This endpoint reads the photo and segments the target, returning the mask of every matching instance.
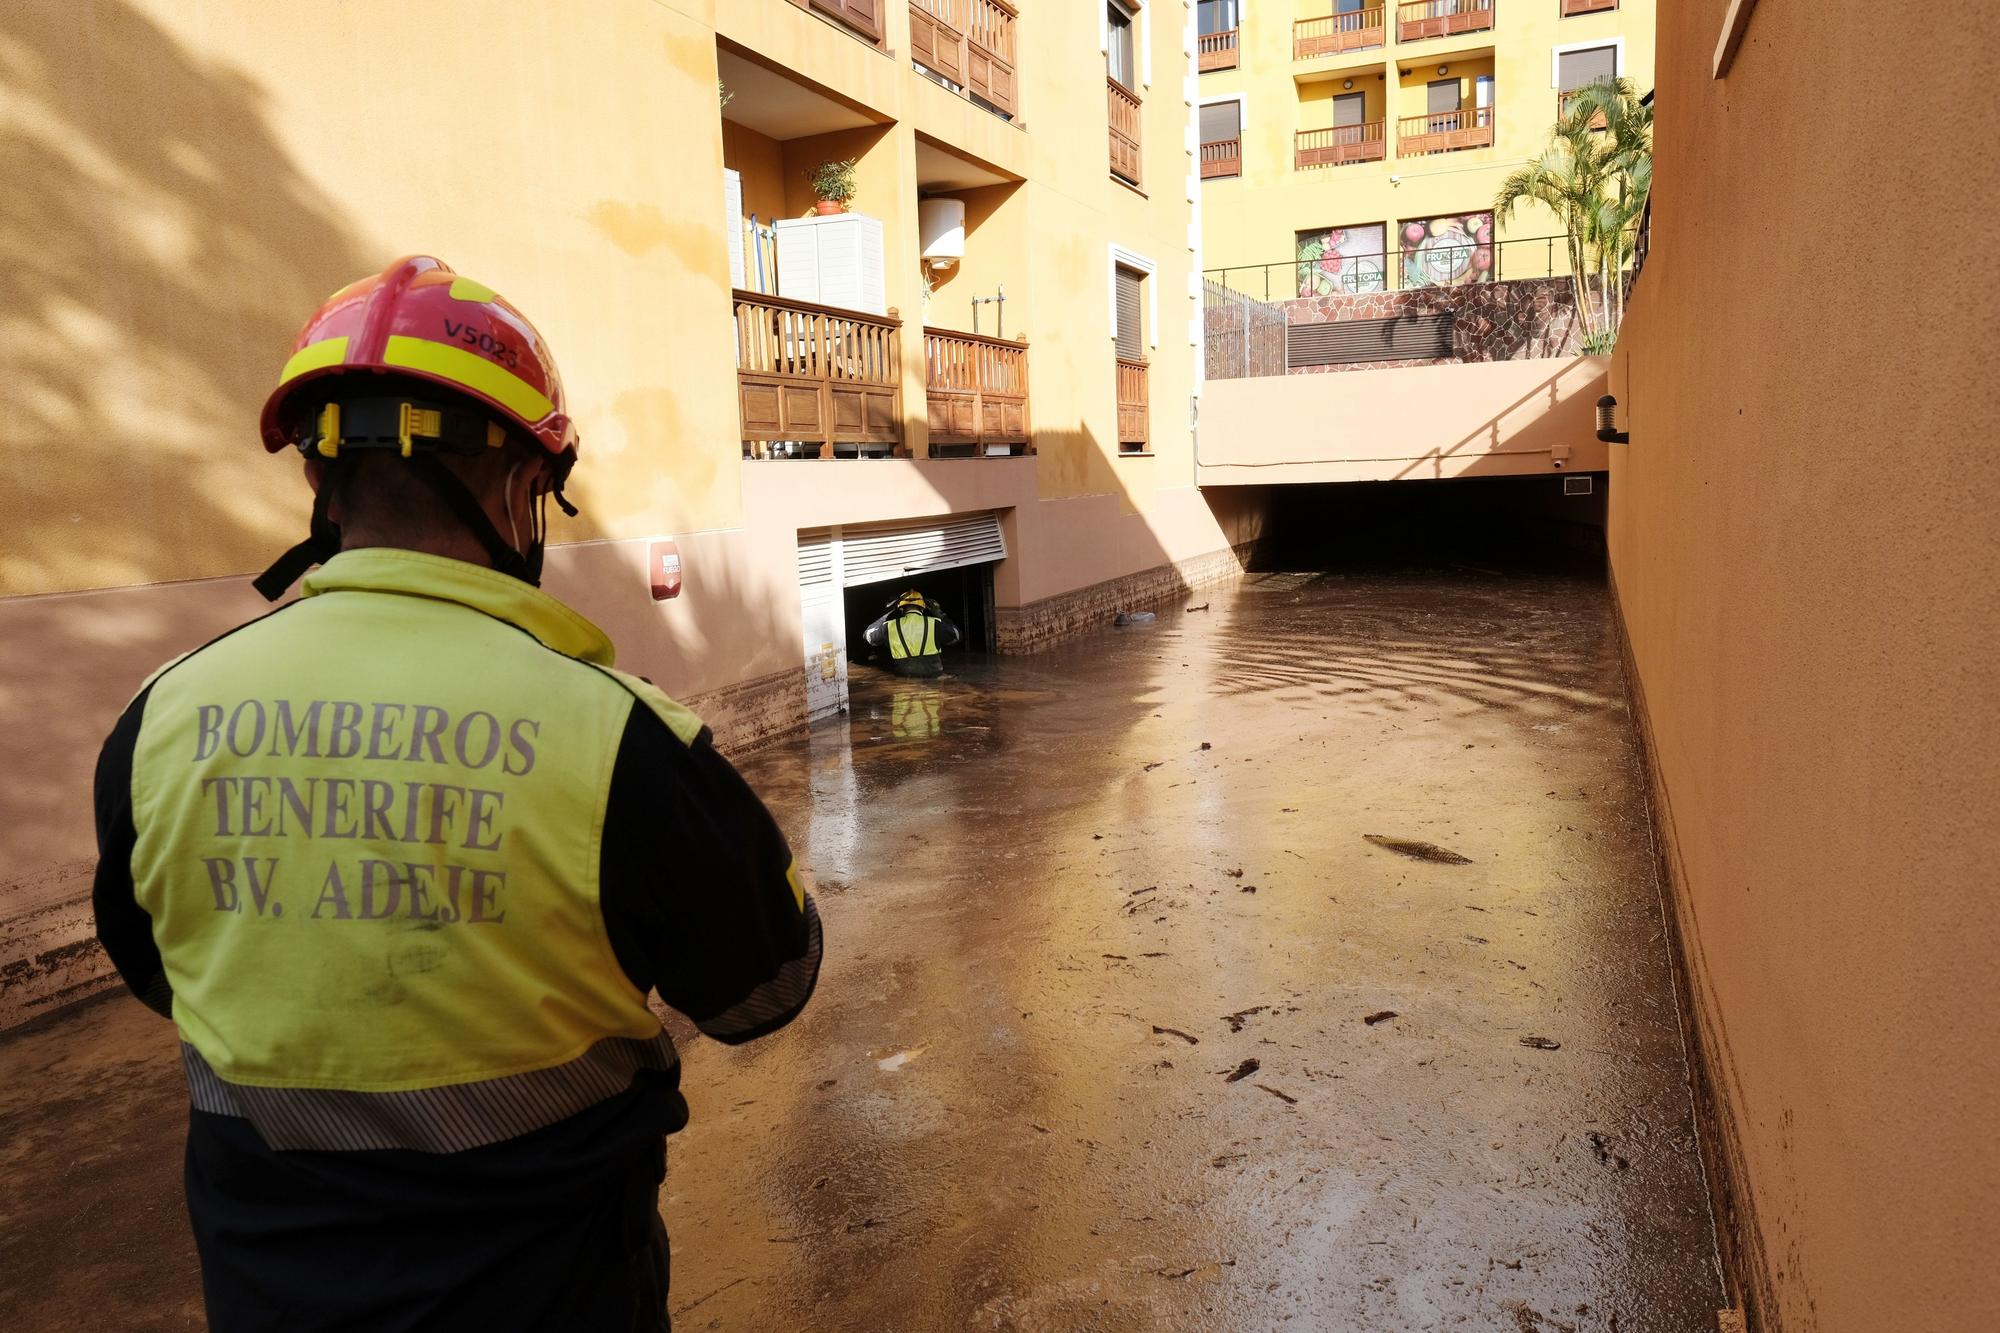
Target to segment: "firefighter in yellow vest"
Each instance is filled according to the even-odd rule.
[[[921,592],[912,589],[899,596],[864,633],[864,641],[873,648],[889,650],[892,671],[900,675],[915,677],[934,677],[943,674],[942,649],[957,644],[961,637],[959,629],[936,604],[929,602]]]
[[[613,646],[590,621],[538,589],[547,499],[559,503],[577,447],[553,359],[530,323],[490,290],[429,258],[407,259],[338,293],[307,323],[262,418],[267,448],[301,450],[316,496],[311,535],[257,582],[273,600],[304,574],[303,597],[167,665],[142,686],[102,749],[97,781],[97,934],[130,989],[177,1025],[192,1104],[184,1178],[213,1330],[664,1330],[668,1249],[657,1210],[667,1135],[687,1123],[676,1051],[647,1002],[651,991],[722,1042],[746,1042],[789,1023],[813,992],[822,951],[818,919],[774,820],[686,708],[613,665]]]

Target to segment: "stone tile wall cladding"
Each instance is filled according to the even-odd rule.
[[[1252,562],[1256,543],[1242,545],[1081,588],[1017,608],[997,609],[997,646],[1000,653],[1030,653],[1043,650],[1082,633],[1109,625],[1118,612],[1149,609],[1203,587],[1239,578]]]
[[[1284,310],[1291,325],[1454,313],[1453,357],[1361,362],[1291,369],[1291,374],[1318,374],[1401,367],[1580,355],[1582,331],[1576,316],[1573,286],[1567,277],[1559,277],[1302,298],[1271,303]]]

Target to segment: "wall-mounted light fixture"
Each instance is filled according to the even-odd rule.
[[[1354,87],[1352,78],[1343,80],[1342,86],[1344,90],[1349,90]]]
[[[1448,74],[1449,66],[1440,64],[1437,68],[1437,74],[1440,76],[1444,76]]]
[[[1630,440],[1629,432],[1616,430],[1616,415],[1617,399],[1608,393],[1596,401],[1596,435],[1598,440],[1606,443],[1627,444]]]

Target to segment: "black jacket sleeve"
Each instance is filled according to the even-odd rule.
[[[771,814],[731,764],[715,751],[705,729],[693,745],[684,745],[648,707],[633,707],[614,766],[602,840],[600,902],[615,954],[634,984],[690,1017],[707,1035],[732,1044],[751,1040],[784,1026],[803,1009],[816,984],[822,950],[819,916],[811,900],[795,894],[793,857]]]
[[[135,900],[131,866],[136,834],[131,802],[133,756],[148,694],[141,692],[121,716],[101,750],[95,776],[94,803],[99,858],[93,884],[93,905],[97,938],[129,989],[143,1002],[164,1016],[171,1016],[172,995],[152,932],[151,918]]]

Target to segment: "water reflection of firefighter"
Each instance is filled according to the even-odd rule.
[[[928,601],[922,593],[912,589],[899,596],[879,618],[867,628],[864,637],[868,646],[889,651],[892,671],[904,676],[935,677],[943,673],[942,649],[957,644],[961,637],[959,629],[936,604]]]
[[[899,740],[930,740],[941,734],[942,691],[938,687],[927,685],[897,685],[891,700],[890,726],[892,735]]]

